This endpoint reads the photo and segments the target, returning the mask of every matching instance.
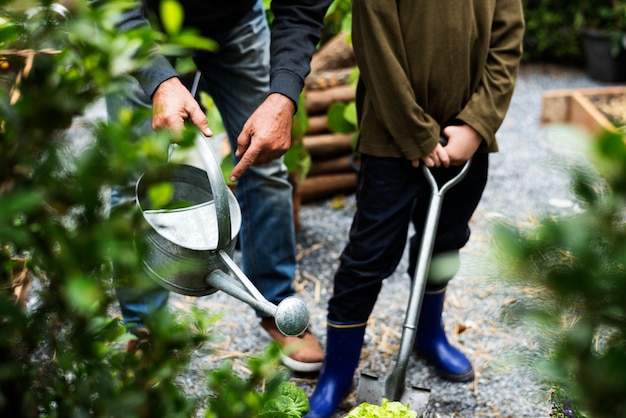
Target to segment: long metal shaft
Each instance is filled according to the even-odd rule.
[[[424,291],[426,286],[430,265],[444,193],[463,179],[468,171],[472,160],[468,160],[458,174],[440,187],[430,170],[426,166],[422,165],[424,174],[431,187],[431,198],[422,236],[418,259],[407,308],[397,361],[392,373],[386,381],[385,386],[386,399],[399,401],[404,393],[407,366],[415,339]]]

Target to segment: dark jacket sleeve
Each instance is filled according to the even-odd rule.
[[[273,0],[271,5],[274,18],[272,30],[271,51],[270,93],[280,93],[288,97],[297,105],[298,97],[304,86],[304,80],[310,70],[310,61],[320,38],[326,11],[332,0]],[[151,97],[158,85],[167,79],[178,75],[176,71],[165,57],[156,55],[152,59],[152,63],[134,74],[139,81],[144,91]],[[120,30],[126,30],[149,24],[139,3],[137,7],[124,13],[119,24]]]
[[[310,70],[310,61],[320,39],[325,14],[332,0],[272,0],[271,7],[274,17],[272,25],[270,86],[270,93],[280,93],[290,98],[297,106],[298,97],[304,86],[304,81]]]
[[[144,92],[151,97],[159,85],[164,81],[170,78],[178,76],[176,71],[166,57],[155,53],[150,63],[134,73],[133,74],[139,82]],[[136,7],[124,12],[117,26],[121,31],[128,30],[143,26],[151,26],[145,15],[140,2],[137,2]]]

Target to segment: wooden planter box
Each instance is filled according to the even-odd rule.
[[[556,124],[571,124],[581,127],[592,135],[605,131],[617,132],[625,125],[624,116],[626,112],[626,86],[611,86],[607,87],[550,91],[543,94],[541,117],[541,126]]]

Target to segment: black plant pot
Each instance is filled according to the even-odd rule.
[[[585,55],[586,65],[586,69],[589,76],[599,81],[608,82],[622,82],[626,81],[626,51],[621,43],[617,55],[612,54],[612,39],[609,35],[601,33],[595,30],[588,29],[583,32],[583,47]]]

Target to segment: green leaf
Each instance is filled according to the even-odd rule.
[[[354,131],[354,125],[347,121],[344,115],[346,111],[347,106],[345,103],[337,102],[332,104],[327,112],[328,127],[332,132],[341,133],[349,133]]]
[[[164,30],[170,36],[174,36],[180,34],[184,19],[184,12],[183,8],[179,2],[175,0],[163,0],[160,5],[160,13]]]
[[[353,101],[347,104],[345,108],[344,113],[343,115],[346,121],[356,128],[358,125],[357,112],[356,107],[356,103]]]
[[[226,184],[230,186],[234,185],[234,183],[230,181],[229,177],[234,167],[234,164],[231,156],[227,154],[222,160],[220,165]]]
[[[295,175],[299,182],[304,180],[308,174],[309,171],[312,164],[312,160],[309,152],[304,145],[302,141],[294,141],[289,149],[284,156],[284,162],[290,174]]]
[[[176,36],[172,36],[171,42],[183,47],[186,47],[192,49],[196,49],[210,51],[214,51],[218,49],[218,44],[213,40],[202,36],[195,33],[195,31],[190,30],[186,30]]]
[[[302,138],[305,134],[307,130],[309,125],[308,120],[308,115],[306,111],[306,101],[305,96],[302,92],[299,97],[298,110],[293,118],[292,133],[292,138]]]
[[[22,213],[27,213],[37,209],[41,206],[45,196],[45,191],[32,188],[31,189],[22,191],[15,191],[4,196],[0,196],[0,219],[8,223],[11,218],[16,215]]]
[[[226,131],[225,129],[221,115],[215,104],[213,99],[210,95],[203,91],[200,91],[200,102],[205,110],[209,125],[214,135],[213,138]]]
[[[11,41],[18,37],[19,32],[19,28],[15,25],[7,25],[5,26],[0,24],[0,39],[3,41],[0,41],[0,45],[6,44],[9,41]]]
[[[191,74],[196,72],[197,68],[191,56],[187,56],[185,57],[180,57],[176,59],[175,63],[175,67],[176,71],[180,74]]]
[[[148,197],[152,208],[162,208],[166,206],[172,199],[174,190],[172,184],[168,182],[162,182],[150,186],[148,193]]]
[[[282,382],[279,388],[279,392],[283,395],[292,399],[297,412],[303,414],[309,411],[309,403],[305,392],[300,388],[289,382]]]
[[[69,304],[79,311],[86,314],[95,311],[99,304],[99,300],[104,300],[99,284],[95,281],[81,277],[76,277],[69,279],[64,292]]]
[[[302,416],[302,414],[297,412],[294,401],[287,396],[279,395],[269,400],[262,411],[256,416],[260,418],[298,418]]]
[[[278,390],[279,394],[271,399],[264,405],[263,409],[257,416],[261,418],[299,418],[309,411],[309,405],[308,400],[304,391],[290,382],[281,382]]]
[[[341,31],[350,33],[349,39],[350,41],[351,37],[352,21],[352,17],[351,13],[349,13],[342,19],[341,24]]]

